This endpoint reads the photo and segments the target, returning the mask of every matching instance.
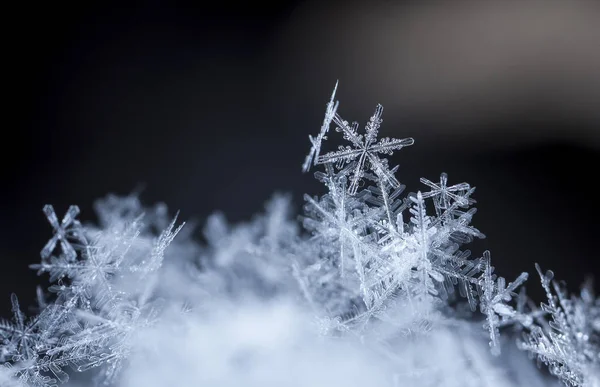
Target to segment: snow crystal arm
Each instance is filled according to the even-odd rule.
[[[371,168],[379,178],[394,188],[400,188],[400,182],[396,178],[394,174],[388,169],[387,159],[381,160],[375,155],[367,152],[367,157],[368,157]]]
[[[185,225],[185,222],[174,229],[179,213],[178,211],[169,225],[161,233],[154,242],[150,256],[148,260],[145,259],[141,261],[139,265],[132,265],[130,270],[139,272],[140,277],[142,278],[149,273],[157,270],[161,267],[164,257],[165,251]]]
[[[63,255],[57,257],[51,256],[49,262],[42,262],[38,264],[33,264],[29,265],[30,268],[38,271],[37,274],[40,275],[43,273],[49,273],[50,277],[50,282],[54,282],[61,279],[65,277],[74,277],[81,265],[77,262],[73,262],[69,260]]]
[[[373,145],[369,147],[369,150],[374,153],[379,153],[388,155],[392,155],[394,150],[399,150],[407,146],[410,146],[414,144],[414,138],[394,139],[386,138],[382,138],[378,143]]]
[[[364,154],[364,149],[357,149],[349,147],[342,147],[339,151],[331,152],[318,157],[318,164],[324,164],[329,163],[333,164],[347,162],[351,161],[359,157],[358,170],[362,170],[362,166],[366,160]]]
[[[371,144],[377,140],[379,128],[382,122],[382,118],[381,118],[383,111],[383,106],[380,104],[378,104],[375,111],[374,115],[370,119],[366,126],[366,143]]]
[[[406,207],[403,200],[399,198],[405,188],[404,184],[394,188],[390,187],[386,182],[380,179],[375,179],[377,186],[371,186],[366,189],[370,192],[370,196],[366,200],[367,203],[375,205],[383,211],[385,217],[382,222],[379,221],[375,222],[375,227],[383,226],[383,229],[387,231],[386,233],[398,233],[398,216]],[[390,171],[393,173],[398,169],[396,167]]]
[[[351,124],[347,121],[343,119],[340,115],[336,113],[333,120],[337,126],[336,131],[342,133],[344,139],[352,143],[355,147],[360,147],[363,141],[363,136],[358,134],[358,129],[359,125],[356,121]]]
[[[337,81],[332,93],[330,101],[327,105],[325,117],[322,124],[321,129],[316,139],[309,135],[309,138],[311,142],[311,148],[309,153],[305,159],[302,168],[303,172],[307,172],[311,167],[317,160],[320,155],[321,142],[325,139],[331,123],[336,113],[338,105],[338,101],[334,102],[335,95],[338,85]]]

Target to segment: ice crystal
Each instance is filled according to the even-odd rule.
[[[336,112],[338,104],[333,105],[330,101],[323,126],[329,126],[332,120],[337,126],[336,131],[343,133],[343,138],[352,144],[347,146],[340,146],[338,151],[334,151],[323,155],[319,155],[322,140],[325,139],[324,133],[328,130],[323,128],[315,140],[311,139],[313,147],[304,165],[304,171],[308,170],[310,158],[316,158],[316,164],[336,163],[342,165],[355,161],[351,175],[348,190],[350,195],[356,194],[367,167],[376,174],[378,178],[395,188],[401,185],[387,166],[387,159],[381,159],[378,155],[392,155],[395,150],[399,150],[414,143],[412,138],[399,139],[383,138],[377,141],[378,133],[382,120],[383,106],[377,105],[374,115],[370,119],[366,126],[364,135],[358,134],[358,123],[354,121],[351,125]]]
[[[536,263],[536,268],[540,276],[542,285],[546,293],[547,303],[542,304],[542,308],[548,315],[548,324],[535,324],[531,328],[517,344],[522,349],[528,351],[542,362],[548,365],[550,372],[555,375],[566,384],[574,386],[595,387],[600,386],[600,298],[595,298],[592,287],[589,282],[582,288],[580,296],[568,296],[563,284],[554,280],[554,274],[551,270],[544,272]]]
[[[473,386],[503,387],[513,385],[548,386],[551,382],[530,370],[502,337],[521,334],[517,347],[540,359],[565,384],[582,387],[598,387],[600,319],[600,302],[586,286],[579,297],[568,297],[549,272],[540,274],[549,301],[538,309],[525,293],[526,272],[510,282],[495,273],[489,250],[475,256],[464,246],[485,235],[471,225],[475,212],[474,187],[464,182],[450,184],[446,173],[441,173],[438,183],[423,177],[424,189],[409,193],[397,177],[399,166],[390,166],[392,153],[414,143],[413,139],[378,138],[384,109],[378,104],[361,135],[356,122],[350,124],[339,116],[339,104],[335,99],[336,83],[318,135],[309,137],[312,146],[301,168],[305,172],[317,167],[314,176],[326,189],[322,195],[306,195],[300,223],[293,222],[289,195],[276,195],[267,206],[265,214],[238,226],[230,226],[219,212],[207,219],[203,245],[192,238],[192,228],[177,224],[177,215],[170,217],[164,204],[144,209],[136,192],[124,197],[110,195],[95,204],[100,226],[84,225],[78,221],[79,207],[70,206],[61,222],[50,204],[43,209],[54,233],[41,252],[41,261],[30,266],[52,283],[47,292],[38,289],[38,315],[26,318],[15,295],[11,296],[13,320],[0,322],[0,386],[53,387],[67,382],[76,371],[85,374],[87,384],[156,387],[172,382],[178,385],[268,386],[345,385],[444,387]],[[326,152],[331,124],[348,144]]]
[[[353,310],[348,310],[349,322],[359,322],[362,328],[374,316],[387,319],[387,311],[395,303],[404,304],[413,311],[414,323],[429,319],[428,315],[453,296],[457,286],[461,295],[466,297],[472,310],[477,306],[477,293],[484,293],[484,278],[488,261],[483,258],[470,259],[471,252],[460,250],[461,245],[483,235],[469,224],[475,211],[467,208],[475,201],[469,196],[475,191],[466,182],[447,187],[447,174],[442,174],[440,185],[421,179],[433,191],[401,197],[405,187],[393,177],[398,167],[389,168],[387,160],[381,160],[374,153],[385,153],[413,143],[412,139],[399,140],[385,139],[380,142],[391,147],[373,145],[381,122],[382,109],[379,105],[367,125],[366,137],[357,134],[357,123],[350,126],[336,114],[336,122],[345,139],[350,140],[360,151],[342,150],[319,157],[317,164],[324,164],[326,173],[317,172],[316,178],[324,182],[330,191],[319,200],[307,196],[307,217],[304,222],[305,227],[321,240],[321,254],[328,252],[321,260],[338,267],[341,279],[347,277],[351,267],[355,277],[341,281],[349,288],[352,281],[358,283],[362,302],[352,302]],[[427,215],[426,198],[432,198],[436,216]],[[361,179],[372,182],[362,190],[358,190]],[[409,208],[410,222],[404,223],[404,213]],[[373,173],[368,173],[363,169],[368,161]],[[492,309],[482,304],[482,310]]]
[[[490,337],[490,346],[494,354],[499,354],[499,327],[501,323],[505,323],[511,319],[515,319],[522,316],[513,307],[507,304],[516,295],[515,289],[527,280],[528,274],[523,273],[513,282],[506,285],[506,280],[502,277],[495,278],[491,264],[489,252],[485,252],[485,271],[481,283],[483,290],[483,294],[481,306],[482,312],[486,314],[486,326],[489,331]]]
[[[71,238],[76,240],[81,237],[81,226],[79,222],[76,218],[80,211],[77,206],[70,206],[62,221],[60,223],[52,205],[46,205],[43,210],[49,222],[54,230],[54,234],[41,251],[41,257],[44,259],[50,256],[59,242],[66,260],[73,260],[76,256],[75,250],[68,239]]]
[[[153,322],[162,303],[152,295],[157,282],[149,276],[160,268],[165,250],[182,226],[174,228],[174,221],[159,235],[151,240],[138,240],[142,226],[140,219],[128,219],[126,226],[112,221],[109,228],[101,231],[82,227],[75,217],[80,210],[72,205],[60,225],[51,206],[45,206],[44,211],[55,230],[54,236],[42,251],[42,262],[30,266],[40,273],[48,273],[53,284],[49,289],[54,295],[54,302],[47,305],[40,305],[42,312],[28,323],[19,308],[16,296],[12,296],[14,318],[12,323],[3,323],[0,327],[4,344],[2,348],[2,358],[16,379],[28,385],[42,387],[53,386],[68,380],[68,374],[63,370],[67,367],[82,371],[103,366],[103,371],[97,374],[98,381],[109,385],[116,378],[131,349],[131,336]],[[61,243],[62,254],[51,255],[57,242]],[[122,223],[124,219],[121,213],[118,218]],[[111,216],[108,210],[102,215]]]
[[[311,143],[311,149],[304,162],[302,168],[305,173],[310,170],[312,163],[316,164],[320,154],[320,150],[322,142],[325,139],[331,123],[335,116],[338,105],[338,102],[334,102],[335,95],[338,83],[336,83],[329,102],[327,105],[326,113],[319,134],[314,138],[309,134],[309,139]]]

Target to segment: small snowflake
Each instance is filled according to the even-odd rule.
[[[41,257],[46,260],[52,253],[56,247],[57,244],[60,243],[61,248],[66,258],[70,261],[75,260],[77,254],[74,248],[68,240],[69,239],[79,240],[82,238],[81,231],[81,224],[76,218],[80,211],[78,206],[71,205],[60,223],[52,205],[45,205],[43,210],[49,222],[54,230],[54,234],[41,251]]]
[[[13,317],[13,322],[0,321],[0,337],[4,343],[0,355],[0,359],[19,361],[28,361],[36,358],[40,343],[39,339],[40,335],[38,328],[37,319],[27,321],[25,316],[20,308],[18,300],[16,295],[12,293],[11,298]]]
[[[441,209],[446,209],[450,207],[452,200],[456,201],[459,205],[464,206],[469,204],[473,201],[461,193],[467,191],[472,187],[467,183],[461,183],[450,186],[447,185],[448,181],[448,177],[446,173],[442,173],[440,176],[440,183],[435,183],[425,178],[421,178],[420,181],[431,188],[431,191],[423,193],[423,198],[433,198],[436,206]]]

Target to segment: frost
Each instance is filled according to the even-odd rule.
[[[580,296],[568,296],[563,285],[553,279],[555,274],[551,271],[543,272],[537,263],[536,268],[540,276],[542,285],[546,293],[548,303],[542,304],[542,308],[548,315],[547,323],[532,326],[518,343],[519,348],[528,351],[542,362],[548,365],[550,372],[555,375],[567,385],[577,386],[594,387],[600,386],[600,328],[598,323],[600,319],[600,298],[594,298],[591,283],[587,283],[582,289]]]
[[[30,266],[40,274],[48,273],[53,284],[48,290],[54,295],[54,303],[40,306],[43,312],[26,324],[16,298],[13,294],[13,323],[3,323],[1,327],[3,340],[2,355],[4,361],[10,361],[11,371],[19,381],[34,386],[52,386],[68,380],[67,366],[81,372],[93,368],[102,368],[97,377],[98,381],[109,384],[116,378],[131,350],[132,339],[140,330],[153,323],[161,306],[161,301],[153,295],[157,282],[151,275],[160,269],[165,250],[182,226],[174,228],[175,218],[163,232],[153,238],[139,238],[143,227],[139,217],[126,220],[119,216],[119,222],[113,222],[103,231],[83,227],[75,218],[79,210],[73,205],[60,225],[51,206],[47,206],[43,209],[55,230],[55,237],[44,247],[41,263]],[[50,254],[58,240],[61,244],[62,253],[57,256]],[[70,244],[69,237],[75,238],[78,244]],[[113,216],[106,211],[106,217]]]
[[[377,154],[386,154],[414,143],[411,138],[400,140],[386,138],[376,143],[383,108],[379,105],[368,123],[365,136],[357,134],[358,123],[350,125],[336,114],[333,120],[338,126],[337,131],[354,145],[320,156],[316,164],[324,164],[325,173],[318,172],[314,175],[327,186],[329,192],[321,198],[305,197],[307,203],[304,227],[312,232],[314,244],[318,244],[319,260],[307,267],[337,267],[340,274],[327,282],[338,281],[337,288],[354,298],[348,304],[350,308],[336,318],[345,326],[364,330],[372,318],[389,321],[400,305],[408,309],[411,317],[404,328],[409,331],[421,331],[458,293],[466,298],[471,310],[475,311],[480,295],[484,294],[491,298],[481,300],[481,309],[488,317],[491,337],[497,352],[498,343],[496,322],[498,313],[507,317],[511,292],[525,280],[525,274],[506,289],[502,289],[503,279],[496,285],[491,275],[489,256],[472,259],[470,251],[460,249],[461,245],[485,236],[469,224],[476,210],[468,207],[476,202],[471,197],[475,189],[465,182],[449,186],[447,174],[443,173],[438,184],[426,179],[420,180],[432,190],[401,197],[405,187],[394,177],[397,167],[390,168],[387,160],[381,160]],[[321,297],[322,287],[306,288],[310,281],[308,276],[300,281],[309,301]],[[432,201],[435,215],[428,214],[426,198]],[[358,287],[360,294],[351,293]]]
[[[53,236],[41,251],[41,261],[30,266],[52,283],[48,290],[37,288],[39,314],[26,318],[15,295],[11,296],[13,319],[0,322],[0,386],[52,387],[65,383],[75,387],[77,374],[84,385],[128,386],[201,385],[238,386],[331,386],[503,387],[515,385],[548,386],[553,384],[526,361],[525,352],[537,357],[563,383],[583,387],[598,386],[600,303],[587,286],[578,297],[569,298],[550,273],[539,272],[549,300],[538,309],[524,291],[527,272],[510,281],[495,273],[489,250],[478,256],[465,247],[475,239],[486,237],[471,224],[475,214],[474,187],[467,183],[450,183],[446,172],[433,180],[422,178],[423,189],[410,191],[397,178],[399,169],[386,157],[415,142],[411,139],[378,138],[384,109],[378,104],[363,132],[340,117],[335,85],[318,135],[309,137],[312,146],[301,168],[305,173],[316,167],[315,178],[325,186],[322,195],[305,195],[303,213],[296,223],[289,195],[274,195],[262,214],[245,223],[230,226],[221,212],[208,217],[199,243],[192,225],[178,222],[179,214],[170,216],[164,203],[145,209],[136,192],[123,197],[110,195],[95,203],[99,226],[78,222],[79,207],[70,206],[60,223],[52,205],[42,209],[53,228]],[[331,124],[348,145],[327,150]],[[517,347],[504,340],[516,334],[521,336]]]

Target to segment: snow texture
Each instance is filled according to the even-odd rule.
[[[71,206],[60,222],[52,205],[42,209],[54,231],[41,252],[41,261],[30,266],[53,283],[47,290],[38,289],[38,314],[25,317],[16,295],[12,294],[12,319],[0,322],[0,385],[48,387],[61,385],[162,386],[173,383],[179,386],[458,386],[547,386],[557,384],[586,387],[600,387],[600,301],[587,283],[580,295],[568,295],[552,274],[536,267],[549,300],[537,308],[522,287],[528,276],[525,272],[510,282],[495,273],[489,250],[477,256],[463,246],[484,235],[471,224],[475,212],[474,187],[467,183],[450,183],[444,172],[437,182],[422,177],[423,190],[407,194],[387,156],[415,143],[413,139],[378,138],[384,109],[379,104],[363,130],[339,116],[335,85],[319,134],[310,138],[311,149],[301,168],[305,173],[316,167],[315,178],[326,186],[323,196],[305,195],[304,212],[298,223],[292,217],[289,196],[275,195],[268,203],[265,213],[244,224],[231,226],[219,212],[209,218],[203,231],[205,244],[193,239],[194,229],[169,216],[165,204],[145,209],[135,194],[123,197],[109,196],[95,203],[100,225],[84,225],[78,221],[79,207]],[[332,124],[346,145],[324,152]],[[554,379],[537,370],[526,354],[546,364]]]

